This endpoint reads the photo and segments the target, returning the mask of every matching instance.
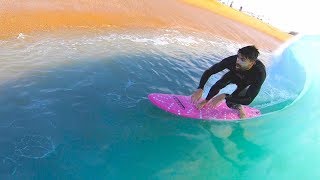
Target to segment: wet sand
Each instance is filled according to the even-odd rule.
[[[265,29],[265,24],[261,23],[256,26],[250,24],[256,24],[253,19],[225,6],[220,8],[219,3],[206,0],[186,0],[182,1],[162,0],[108,0],[107,2],[101,1],[78,0],[60,1],[56,0],[34,1],[17,0],[10,2],[4,0],[0,0],[1,7],[0,8],[0,39],[17,37],[19,33],[29,34],[38,32],[59,30],[63,28],[75,28],[79,27],[96,28],[110,28],[108,27],[131,28],[139,30],[146,28],[175,28],[186,31],[198,31],[226,38],[235,41],[248,44],[254,44],[259,48],[269,50],[273,50],[288,38],[286,34],[275,29],[267,31]]]

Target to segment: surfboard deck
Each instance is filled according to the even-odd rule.
[[[217,105],[216,107],[212,108],[206,105],[199,111],[191,101],[191,96],[186,96],[182,95],[170,94],[152,93],[148,95],[148,98],[154,105],[163,110],[176,115],[189,118],[207,120],[223,120],[227,121],[238,120],[240,119],[238,110],[233,109],[229,108],[224,101]],[[251,118],[256,117],[261,115],[261,112],[257,109],[247,106],[243,106],[244,111],[247,118]]]

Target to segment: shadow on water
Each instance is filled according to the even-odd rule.
[[[255,143],[250,141],[245,135],[245,130],[241,123],[220,123],[204,122],[201,126],[206,130],[209,135],[210,141],[219,155],[228,162],[232,164],[232,166],[239,170],[244,170],[250,166],[252,166],[256,162],[262,159],[268,155],[268,150],[264,147]],[[233,149],[226,149],[226,146],[231,143],[233,144]],[[221,131],[225,130],[227,131],[226,135],[221,135]],[[235,154],[236,152],[236,156],[230,156],[230,154]],[[220,133],[214,131],[216,130],[220,131]]]

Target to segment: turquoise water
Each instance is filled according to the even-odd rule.
[[[184,94],[191,94],[195,89],[204,70],[225,56],[231,55],[244,45],[199,33],[183,33],[176,30],[145,30],[144,33],[118,30],[106,32],[100,31],[56,34],[21,35],[16,39],[1,42],[0,51],[1,76],[0,95],[0,179],[237,179],[316,179],[320,177],[318,170],[320,143],[319,103],[317,97],[320,88],[319,79],[319,64],[316,59],[316,53],[320,46],[320,36],[305,36],[274,53],[261,51],[261,59],[268,68],[268,77],[259,95],[251,105],[263,111],[262,117],[236,122],[222,122],[187,119],[171,115],[153,106],[147,99],[147,95],[154,92]],[[210,80],[204,92],[223,74],[219,74]],[[223,91],[232,91],[234,87],[230,86]]]

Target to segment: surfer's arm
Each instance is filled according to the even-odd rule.
[[[259,92],[263,83],[265,79],[265,75],[263,75],[259,77],[254,84],[250,85],[247,91],[245,96],[237,96],[227,95],[225,99],[230,102],[237,104],[248,105],[253,101]]]
[[[198,88],[199,89],[203,89],[204,87],[204,86],[210,77],[210,76],[219,72],[229,67],[232,62],[232,56],[231,56],[227,58],[226,58],[219,62],[220,63],[215,64],[205,71],[202,76],[200,80],[200,82]]]

